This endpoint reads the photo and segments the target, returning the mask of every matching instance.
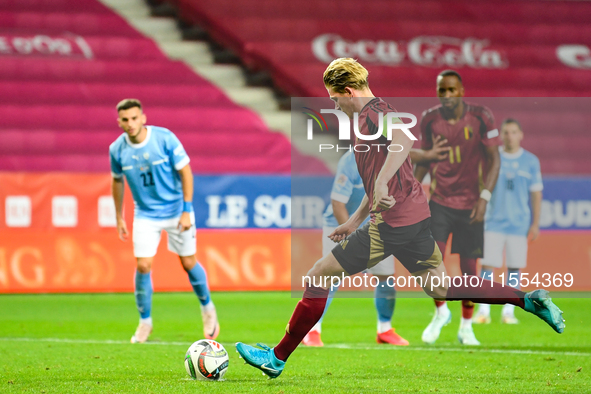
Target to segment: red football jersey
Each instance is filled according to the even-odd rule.
[[[494,127],[494,118],[491,111],[483,106],[464,102],[464,114],[455,124],[451,124],[443,117],[441,104],[423,112],[420,126],[421,130],[422,148],[427,150],[432,148],[432,138],[439,135],[447,139],[450,150],[448,159],[432,163],[430,167],[431,183],[431,199],[441,205],[451,208],[465,210],[472,209],[479,198],[480,193],[484,186],[487,169],[485,147],[500,145],[499,131]]]
[[[363,181],[365,190],[370,202],[370,213],[382,218],[387,224],[393,227],[412,225],[430,217],[430,212],[427,198],[420,183],[414,177],[412,164],[409,156],[394,176],[388,183],[389,194],[395,198],[396,202],[392,208],[386,211],[377,207],[377,203],[374,199],[374,185],[378,175],[383,166],[388,154],[387,146],[392,142],[382,135],[378,140],[366,141],[356,138],[355,145],[355,157],[359,172]],[[391,106],[379,98],[375,98],[365,105],[359,115],[359,130],[362,135],[375,135],[379,127],[379,113],[384,113],[384,120],[387,112],[396,112]],[[368,152],[362,152],[368,147]]]

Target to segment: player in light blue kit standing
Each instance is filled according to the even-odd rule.
[[[135,276],[135,298],[140,317],[139,326],[131,339],[131,343],[144,343],[152,332],[151,304],[153,290],[151,276],[151,269],[163,229],[168,233],[168,249],[179,255],[181,263],[187,273],[191,284],[200,301],[205,338],[214,339],[220,333],[215,306],[211,300],[205,270],[196,260],[195,218],[192,204],[193,194],[193,177],[189,163],[190,160],[178,138],[170,131],[164,128],[153,126],[146,126],[146,116],[138,99],[126,99],[117,104],[118,124],[125,131],[109,148],[112,177],[112,193],[115,204],[119,237],[126,242],[129,234],[123,214],[124,176],[128,183],[135,203],[133,232],[134,254],[137,260],[137,270]]]
[[[345,223],[358,208],[365,195],[365,189],[359,173],[353,152],[349,151],[340,158],[331,193],[331,201],[324,214],[322,239],[323,255],[330,253],[335,244],[328,236],[341,224]],[[396,287],[388,286],[387,279],[395,273],[394,257],[392,255],[365,271],[379,278],[379,282],[374,292],[377,315],[377,343],[406,346],[410,343],[397,333],[391,324],[396,302]],[[433,148],[428,151],[417,149],[412,149],[410,155],[414,163],[435,161],[447,158],[447,141],[437,137],[433,142]],[[324,346],[321,337],[321,328],[323,317],[318,322],[303,339],[302,343],[307,346]],[[328,310],[337,289],[333,289],[330,294],[325,307],[324,313]],[[368,221],[369,217],[359,226],[361,227]]]
[[[501,135],[504,146],[500,147],[501,166],[499,177],[487,210],[485,220],[484,253],[481,276],[486,279],[493,280],[493,269],[503,267],[503,251],[505,251],[507,270],[507,285],[519,289],[520,270],[526,267],[528,240],[532,241],[538,238],[543,186],[539,159],[533,154],[523,149],[520,145],[523,135],[520,124],[514,119],[509,118],[504,121],[501,128]],[[474,319],[475,323],[486,324],[490,323],[490,305],[481,303]],[[508,324],[517,324],[518,320],[514,317],[514,306],[506,304],[503,308],[500,322]]]

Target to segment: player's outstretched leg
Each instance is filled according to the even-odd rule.
[[[378,317],[376,342],[382,344],[389,344],[399,346],[408,346],[409,342],[398,334],[392,326],[391,322],[394,312],[396,301],[396,287],[388,285],[387,278],[381,277],[377,287],[375,289],[374,293],[375,305]]]
[[[422,278],[423,290],[432,297],[437,299],[444,298],[450,301],[461,300],[469,300],[475,303],[504,304],[508,303],[519,307],[541,318],[558,333],[562,333],[565,327],[564,320],[562,316],[563,312],[553,303],[546,290],[536,290],[526,293],[499,283],[493,282],[474,276],[466,276],[451,278],[447,276],[444,265],[440,262],[438,266],[420,271],[413,274]]]
[[[147,341],[152,331],[153,327],[151,315],[151,309],[153,289],[151,277],[151,272],[141,273],[138,267],[135,276],[135,290],[134,292],[137,308],[140,315],[140,322],[134,334],[131,338],[131,343],[143,343]]]
[[[298,302],[293,314],[286,328],[286,334],[279,344],[274,348],[270,348],[265,345],[259,344],[262,350],[245,344],[240,342],[236,343],[236,350],[245,361],[250,365],[261,370],[265,374],[271,378],[275,378],[279,376],[283,370],[285,363],[289,356],[296,348],[304,337],[319,319],[323,313],[329,291],[323,288],[306,285],[302,300]]]
[[[554,304],[548,295],[548,291],[541,289],[526,293],[502,284],[492,282],[473,276],[466,276],[454,282],[453,278],[446,284],[451,284],[447,290],[445,296],[447,300],[460,300],[467,299],[473,302],[495,304],[504,304],[508,303],[519,307],[539,317],[554,329],[558,333],[562,333],[565,327],[564,320],[562,316],[563,312]],[[475,284],[477,279],[481,281],[479,286],[470,286],[469,284],[472,279]],[[436,296],[445,289],[446,286],[442,286],[435,292]]]
[[[539,317],[552,327],[557,333],[563,333],[565,326],[562,311],[553,303],[548,295],[548,291],[541,289],[526,293],[500,284],[492,285],[490,281],[482,280],[482,287],[461,286],[455,287],[452,280],[452,285],[448,290],[446,298],[449,300],[469,299],[474,302],[486,302],[490,304],[504,304],[508,303],[519,307]],[[470,280],[470,276],[466,276]]]
[[[236,349],[240,355],[250,365],[261,370],[265,374],[271,378],[276,378],[281,374],[287,360],[313,326],[317,323],[323,314],[329,292],[328,288],[321,287],[314,285],[321,283],[323,276],[339,276],[345,272],[331,252],[318,261],[306,275],[311,281],[306,283],[302,299],[298,303],[287,325],[285,335],[278,345],[273,348],[261,345],[262,350],[240,342],[236,343]]]
[[[207,281],[207,276],[205,271],[194,255],[193,256],[181,257],[181,261],[188,275],[192,287],[200,302],[203,325],[203,332],[206,339],[214,339],[219,335],[220,329],[215,306],[211,300],[210,292]]]
[[[312,328],[306,335],[302,341],[303,345],[311,347],[323,347],[324,345],[321,339],[321,330],[322,322],[323,318],[331,304],[334,298],[334,294],[338,291],[338,287],[332,288],[331,289],[328,296],[323,314],[318,322]]]

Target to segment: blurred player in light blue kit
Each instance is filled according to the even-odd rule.
[[[349,151],[342,156],[338,162],[337,171],[331,192],[331,202],[326,209],[323,220],[323,230],[322,239],[323,255],[330,253],[335,244],[328,236],[340,225],[346,222],[351,214],[355,212],[361,203],[365,194],[363,182],[359,173],[353,152]],[[377,333],[376,342],[401,346],[407,346],[409,342],[396,333],[391,324],[396,302],[396,287],[387,285],[387,279],[395,273],[394,257],[392,255],[365,271],[377,277],[380,282],[374,291],[375,303],[378,318],[377,325]],[[418,149],[413,149],[410,154],[413,161],[418,162],[429,162],[446,158],[448,149],[445,145],[447,141],[438,138],[434,143],[433,150],[425,151]],[[307,346],[324,346],[321,337],[321,331],[322,317],[303,339],[302,343]],[[334,294],[338,289],[333,289],[330,294],[325,307],[325,314],[333,300]],[[360,226],[361,227],[369,220],[369,216]]]
[[[499,177],[486,213],[485,224],[484,253],[481,276],[486,279],[493,280],[493,269],[503,267],[503,250],[505,254],[507,270],[507,286],[519,288],[520,270],[526,267],[528,240],[532,241],[538,238],[543,186],[539,160],[535,155],[523,149],[520,145],[523,138],[523,132],[519,123],[513,119],[506,119],[501,126],[501,137],[504,145],[500,147],[501,167]],[[481,303],[474,319],[475,323],[490,323],[490,305]],[[502,309],[501,323],[517,324],[518,320],[514,317],[514,306],[506,304]]]
[[[187,273],[191,284],[200,301],[205,338],[214,339],[219,333],[219,326],[215,307],[211,299],[205,271],[196,258],[195,220],[192,202],[193,196],[193,176],[189,164],[190,160],[178,138],[170,131],[164,128],[153,126],[146,126],[146,116],[139,101],[134,99],[126,99],[117,104],[118,124],[125,131],[109,148],[112,178],[112,194],[114,199],[117,219],[117,229],[121,240],[126,241],[129,235],[123,212],[124,176],[128,183],[135,203],[133,233],[134,254],[137,260],[137,270],[135,276],[135,297],[140,319],[139,326],[131,339],[131,343],[144,343],[152,332],[151,306],[153,289],[151,275],[151,269],[163,229],[168,235],[168,249],[179,255],[181,263]]]

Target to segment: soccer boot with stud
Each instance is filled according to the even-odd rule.
[[[524,300],[525,305],[524,310],[534,314],[542,319],[558,333],[562,333],[565,328],[565,321],[562,315],[563,313],[552,301],[547,290],[539,289],[526,294]]]
[[[285,362],[276,358],[273,349],[264,344],[257,343],[258,348],[239,342],[236,345],[236,349],[241,359],[242,357],[246,363],[260,370],[270,378],[277,378],[282,372],[285,366]]]

